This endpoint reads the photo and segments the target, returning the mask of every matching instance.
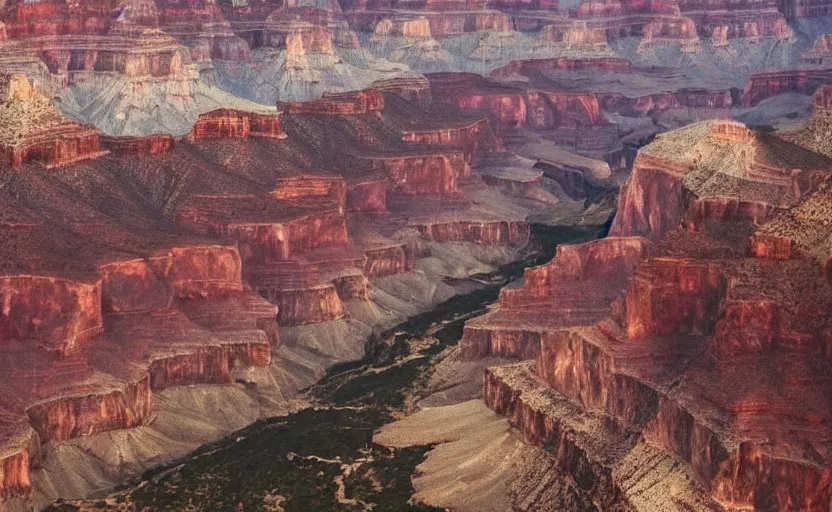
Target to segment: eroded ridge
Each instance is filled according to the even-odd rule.
[[[532,360],[515,367],[490,369],[485,375],[486,404],[509,417],[530,442],[550,445],[568,478],[593,482],[580,491],[586,498],[619,502],[640,510],[676,509],[683,502],[686,509],[827,510],[832,500],[832,458],[827,445],[832,409],[829,404],[832,289],[829,279],[830,180],[832,160],[787,141],[792,137],[758,133],[736,122],[712,120],[663,134],[639,153],[632,174],[619,199],[618,212],[608,239],[560,248],[553,262],[527,270],[523,286],[502,291],[498,309],[467,323],[461,345],[468,358],[496,355]],[[686,477],[673,490],[653,496],[656,501],[639,502],[628,494],[628,474],[617,469],[622,462],[648,455],[681,460]],[[577,408],[580,422],[570,423],[563,407]],[[660,464],[644,474],[654,479],[666,469]],[[578,453],[583,463],[564,457]],[[611,441],[616,449],[598,448]]]

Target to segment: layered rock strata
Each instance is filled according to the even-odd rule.
[[[756,133],[737,122],[705,122],[662,135],[639,153],[608,239],[560,248],[553,262],[527,270],[522,287],[502,290],[498,309],[467,323],[460,348],[467,359],[494,355],[534,360],[515,367],[488,370],[485,381],[485,403],[511,420],[530,442],[547,445],[570,478],[595,482],[581,489],[582,499],[645,510],[661,505],[696,510],[753,508],[760,510],[826,510],[832,500],[828,484],[832,471],[823,442],[830,410],[825,399],[828,372],[824,366],[829,341],[832,288],[826,278],[829,262],[826,210],[832,161],[790,143],[777,135]],[[649,505],[629,501],[626,473],[615,468],[644,449],[673,461],[692,477]],[[588,430],[564,420],[560,402],[584,411],[585,422],[601,412],[611,420],[604,428]],[[624,434],[633,433],[612,452],[595,449],[597,444]],[[564,459],[566,453],[580,453],[580,460]]]
[[[2,497],[24,497],[32,491],[33,473],[42,462],[41,445],[146,424],[154,418],[157,392],[180,385],[231,383],[251,367],[272,365],[272,352],[282,344],[277,324],[293,329],[346,318],[349,305],[370,300],[370,280],[411,271],[418,259],[428,255],[425,240],[521,246],[529,236],[523,206],[471,178],[471,167],[497,145],[486,120],[450,113],[429,123],[430,114],[414,104],[407,108],[386,109],[380,92],[359,95],[374,99],[373,112],[264,114],[225,109],[202,115],[189,136],[101,137],[101,144],[111,152],[54,168],[49,160],[24,160],[16,170],[9,165],[2,174],[0,302],[5,305],[0,315],[0,368],[4,377],[0,442],[3,447]],[[450,217],[466,219],[463,229],[434,228],[421,237],[409,220],[442,225]],[[22,83],[10,87],[9,97],[32,94]],[[410,125],[427,136],[415,140],[401,127]],[[444,134],[455,130],[474,136],[448,139]],[[333,154],[343,155],[343,167],[331,167]],[[496,212],[473,206],[486,203],[500,207]]]
[[[100,156],[105,153],[101,146],[99,133],[90,128],[71,121],[52,105],[50,101],[38,91],[37,84],[33,84],[25,75],[3,75],[0,79],[0,113],[3,130],[0,142],[0,154],[5,166],[18,170],[25,162],[32,161],[40,162],[49,168],[56,167]]]

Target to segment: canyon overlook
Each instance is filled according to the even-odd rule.
[[[0,511],[354,511],[827,511],[832,505],[832,372],[832,0],[186,0],[0,0]]]

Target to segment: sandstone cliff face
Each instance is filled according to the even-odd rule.
[[[138,426],[149,417],[152,410],[152,395],[149,378],[144,378],[137,382],[109,392],[94,394],[78,397],[68,397],[34,405],[26,411],[32,425],[42,442],[63,440],[108,430]]]
[[[345,317],[346,311],[334,284],[322,284],[300,289],[266,288],[260,290],[265,295],[269,301],[277,305],[279,309],[278,320],[282,325],[301,325],[336,320]]]
[[[742,201],[732,197],[701,198],[693,202],[685,215],[684,224],[693,229],[703,229],[709,221],[732,222],[746,220],[750,220],[757,224],[765,222],[773,210],[772,204],[762,201]]]
[[[634,270],[636,265],[649,254],[651,244],[646,239],[638,237],[609,237],[601,240],[584,244],[559,246],[554,259],[549,264],[525,269],[523,288],[506,289],[501,292],[501,306],[512,308],[526,306],[537,298],[551,296],[555,290],[552,286],[562,282],[576,282],[597,280],[606,282],[617,281],[621,287]]]
[[[591,126],[608,124],[601,113],[597,99],[593,95],[579,94],[559,94],[542,91],[530,91],[528,95],[529,108],[530,112],[529,119],[530,126],[537,129],[558,128],[574,128],[580,126]]]
[[[500,130],[511,127],[523,126],[526,124],[527,104],[521,90],[505,86],[500,87],[486,81],[478,75],[459,73],[441,73],[430,75],[429,80],[433,98],[448,103],[454,104],[461,108],[491,113],[498,122],[496,127]]]
[[[395,245],[395,246],[372,249],[365,251],[366,258],[363,269],[363,273],[367,276],[371,277],[392,275],[401,273],[412,269],[412,263],[408,261],[406,250],[404,245]]]
[[[691,264],[683,260],[661,259],[651,263],[639,265],[634,277],[630,282],[627,293],[626,312],[627,334],[632,340],[649,336],[700,335],[712,332],[726,292],[727,282],[716,265],[701,265]]]
[[[64,279],[35,276],[5,276],[0,281],[0,290],[3,306],[0,333],[4,339],[30,340],[34,347],[40,345],[59,354],[67,355],[80,350],[83,345],[100,333],[103,327],[101,312],[101,283],[79,283]]]
[[[658,404],[658,397],[656,392],[636,379],[619,373],[616,367],[615,359],[595,346],[580,339],[580,335],[566,331],[548,333],[544,336],[536,359],[535,374],[540,376],[549,386],[567,396],[575,398],[586,408],[608,413],[630,425],[642,424],[653,416]]]
[[[101,267],[99,271],[101,278],[102,302],[106,313],[135,313],[167,308],[175,298],[204,297],[232,292],[242,291],[240,256],[234,248],[219,246],[193,246],[172,249],[170,253],[145,260],[119,261]]]
[[[610,312],[610,303],[619,298],[626,288],[628,277],[634,273],[637,264],[650,254],[651,244],[647,239],[636,237],[627,238],[610,237],[586,244],[558,246],[556,257],[548,264],[526,269],[522,287],[501,289],[498,311],[466,323],[460,345],[463,358],[475,359],[493,355],[505,357],[527,359],[536,357],[550,331],[597,321]]]
[[[231,138],[266,137],[281,139],[286,139],[286,134],[281,130],[279,116],[275,114],[257,114],[226,109],[220,109],[199,116],[191,132],[188,136],[191,140],[198,140],[214,138],[220,138],[224,139]]]
[[[268,345],[246,344],[201,347],[195,351],[190,353],[161,358],[151,361],[149,368],[150,388],[155,391],[161,390],[171,386],[195,384],[218,384],[234,382],[231,371],[236,363],[246,366],[267,366],[270,361],[270,353]]]
[[[452,154],[445,154],[422,156],[393,157],[374,161],[374,164],[390,176],[394,184],[394,191],[407,194],[443,194],[455,191],[457,187],[457,179],[467,172],[463,154],[456,155]]]
[[[347,206],[350,211],[363,212],[382,212],[387,211],[387,184],[386,180],[377,180],[354,184],[348,188],[346,202]]]
[[[316,176],[301,176],[295,177],[278,179],[276,186],[271,196],[289,203],[295,203],[302,205],[305,200],[313,199],[317,200],[322,199],[342,207],[348,205],[348,187],[342,177]]]
[[[639,158],[626,185],[622,188],[620,204],[622,209],[617,213],[610,231],[612,236],[643,235],[661,236],[678,225],[687,209],[685,204],[686,200],[680,177],[672,166],[646,158]]]
[[[569,403],[535,387],[534,380],[524,375],[525,365],[486,369],[483,386],[485,403],[496,412],[507,417],[513,426],[519,430],[527,442],[545,446],[554,460],[554,470],[569,476],[577,483],[574,495],[563,498],[563,507],[585,508],[600,505],[608,509],[629,508],[628,497],[619,485],[617,473],[627,466],[621,459],[633,443],[613,426],[595,418],[576,418],[576,412]],[[598,443],[587,432],[600,432],[604,440]]]
[[[16,496],[24,496],[31,492],[32,487],[31,470],[38,462],[40,455],[40,442],[35,432],[29,428],[22,433],[18,435],[19,439],[15,439],[12,444],[18,445],[3,457],[0,467],[0,498],[5,499]]]
[[[252,323],[242,327],[262,333],[262,341],[232,345],[217,345],[174,349],[174,355],[167,354],[147,363],[147,373],[127,374],[125,382],[87,371],[84,358],[96,359],[112,350],[113,338],[125,337],[117,350],[122,350],[134,342],[142,344],[144,333],[135,333],[130,323],[138,312],[143,317],[157,317],[159,329],[179,317],[155,313],[168,310],[174,305],[221,297],[237,297],[244,293],[241,280],[241,259],[235,248],[226,246],[192,246],[172,249],[165,255],[139,260],[118,261],[99,267],[100,279],[84,293],[78,293],[85,288],[68,288],[76,299],[84,301],[84,310],[88,318],[76,314],[62,315],[63,330],[75,328],[75,322],[108,320],[92,327],[86,345],[76,343],[59,348],[59,354],[82,359],[45,364],[46,382],[33,383],[33,389],[43,388],[48,393],[51,386],[59,382],[68,387],[54,398],[45,398],[28,407],[25,412],[40,441],[62,440],[108,430],[137,426],[150,417],[153,409],[152,390],[175,384],[231,382],[230,368],[236,365],[268,365],[270,358],[269,335],[259,329],[268,330],[269,312],[255,313]],[[29,335],[19,330],[4,332],[4,338],[23,341]],[[174,348],[164,344],[172,341],[169,333],[158,342],[163,352]],[[218,317],[209,327],[216,332],[227,330]],[[73,302],[64,296],[63,311],[70,312]],[[58,301],[63,298],[51,290],[40,290]],[[41,286],[61,282],[53,278],[42,282]],[[62,340],[61,332],[50,332],[54,340]],[[120,360],[121,365],[141,364],[141,359],[132,364],[129,360]],[[39,303],[49,305],[47,298],[41,294]],[[272,308],[271,321],[275,321],[276,309]],[[18,291],[27,289],[16,282]],[[98,337],[104,331],[107,342]],[[245,312],[231,309],[232,315]]]
[[[431,84],[424,76],[415,74],[403,74],[393,78],[378,80],[372,83],[369,88],[385,93],[394,93],[421,106],[426,106],[430,104],[432,100]]]
[[[93,34],[107,27],[114,6],[114,2],[94,2],[90,1],[80,2],[74,7],[81,12],[72,12],[68,4],[57,1],[29,2],[20,1],[12,1],[4,4],[6,30],[9,37],[14,39],[45,35],[54,35],[70,33],[88,33]]]
[[[488,151],[502,148],[500,141],[494,134],[489,123],[482,118],[466,126],[449,129],[417,130],[408,130],[404,131],[402,139],[407,144],[430,145],[461,150],[464,156],[466,164],[471,162],[474,155],[481,151]],[[460,168],[462,178],[470,175],[470,169],[467,165]]]

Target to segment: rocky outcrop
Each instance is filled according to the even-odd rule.
[[[0,138],[0,158],[5,167],[17,170],[26,162],[37,162],[47,168],[53,168],[100,156],[105,153],[101,148],[99,132],[69,120],[51,104],[24,75],[5,75],[0,78],[0,118],[3,128]]]
[[[635,275],[628,285],[626,304],[626,318],[627,334],[630,339],[638,339],[651,336],[702,335],[713,331],[727,291],[727,281],[717,265],[695,264],[683,260],[658,259],[650,263],[639,265]]]
[[[388,186],[386,180],[380,179],[379,180],[369,181],[348,185],[346,202],[347,207],[350,211],[361,212],[382,212],[387,211],[387,196]]]
[[[644,51],[659,41],[668,40],[678,40],[682,42],[682,51],[689,53],[697,53],[699,48],[699,38],[697,32],[697,27],[693,19],[684,17],[673,19],[661,18],[646,24],[642,30],[642,38],[639,45],[639,50]]]
[[[388,175],[393,185],[393,191],[406,194],[444,194],[456,191],[458,179],[466,176],[471,172],[463,153],[448,152],[443,154],[385,157],[372,159],[373,166]]]
[[[803,69],[805,70],[791,70],[761,73],[753,75],[746,84],[742,94],[743,106],[754,106],[767,99],[783,93],[794,92],[805,94],[811,94],[822,85],[830,82],[830,73],[824,70]]]
[[[214,138],[232,138],[265,137],[284,139],[288,136],[281,130],[279,114],[259,114],[243,112],[229,109],[218,109],[199,116],[188,138],[192,140],[198,140]]]
[[[526,122],[527,112],[527,104],[521,90],[506,86],[499,86],[490,82],[478,75],[463,73],[438,73],[429,76],[433,97],[440,101],[456,105],[460,108],[485,112],[493,115],[499,129],[524,126]]]
[[[108,313],[144,313],[169,307],[173,300],[194,297],[201,297],[242,291],[241,274],[242,265],[238,251],[230,246],[195,246],[174,248],[169,253],[146,259],[119,261],[103,265],[99,269],[102,308]]]
[[[363,269],[363,273],[367,276],[371,277],[392,275],[401,273],[412,269],[412,264],[408,260],[404,246],[396,244],[391,246],[374,248],[365,251],[366,258]]]
[[[331,176],[321,175],[319,176],[302,176],[281,178],[277,180],[276,186],[271,196],[282,201],[301,204],[304,200],[317,199],[322,199],[342,207],[348,204],[348,188],[343,178],[339,176]]]
[[[113,429],[136,427],[149,418],[152,410],[152,393],[150,389],[150,379],[146,377],[135,383],[130,383],[121,388],[89,395],[64,397],[44,403],[37,403],[26,410],[29,420],[42,442],[63,440]]]
[[[278,323],[290,326],[324,322],[346,317],[346,311],[335,286],[331,284],[321,284],[299,289],[286,289],[279,287],[261,288],[260,290],[270,302],[276,304],[279,310]]]
[[[68,165],[80,161],[97,157],[104,153],[100,146],[99,133],[94,130],[75,123],[68,123],[58,126],[54,126],[29,135],[14,145],[0,147],[3,161],[7,166],[13,169],[19,169],[25,162],[38,162],[49,168]]]
[[[387,79],[379,80],[374,82],[370,85],[370,89],[378,90],[383,93],[394,93],[415,103],[425,106],[429,105],[432,100],[432,92],[430,83],[423,75],[405,75]]]
[[[675,164],[646,156],[639,156],[627,184],[622,188],[620,204],[621,208],[617,213],[610,231],[610,235],[645,235],[662,236],[668,231],[677,227],[687,209],[686,198],[683,190],[681,176],[686,171]]]
[[[486,369],[484,381],[484,397],[486,405],[507,418],[521,433],[527,442],[542,445],[553,459],[553,467],[564,479],[565,492],[559,493],[559,506],[571,509],[586,509],[600,505],[607,509],[625,509],[680,508],[705,512],[722,508],[697,485],[696,478],[678,459],[627,435],[626,431],[603,415],[582,410],[575,402],[549,388],[541,387],[539,380],[532,374],[528,362],[514,365]]]
[[[651,242],[641,237],[616,238],[611,237],[591,243],[559,246],[555,258],[548,264],[526,269],[522,287],[501,289],[498,310],[492,313],[466,323],[460,345],[463,357],[467,359],[475,359],[493,355],[514,358],[533,359],[539,352],[542,341],[549,332],[570,326],[581,325],[599,320],[609,313],[611,303],[620,298],[627,286],[627,279],[634,273],[636,265],[651,253]]]
[[[15,496],[24,496],[30,493],[32,489],[31,469],[38,463],[40,456],[40,442],[35,432],[27,428],[24,433],[18,435],[19,439],[15,439],[7,444],[8,448],[0,463],[2,470],[2,478],[0,478],[0,498],[6,499]]]
[[[455,242],[467,242],[484,245],[516,245],[528,239],[530,230],[529,226],[526,222],[518,221],[483,222],[462,221],[424,224],[413,224],[422,236],[428,240],[442,243]]]
[[[4,339],[30,340],[34,348],[39,346],[62,355],[67,355],[77,352],[103,330],[101,306],[102,295],[101,282],[84,283],[52,276],[2,276],[0,290],[3,306],[0,333]]]
[[[313,101],[295,102],[280,102],[277,106],[289,114],[298,115],[360,115],[380,112],[384,107],[384,97],[380,91],[370,89],[368,90],[346,93],[325,93],[322,99]]]
[[[404,130],[402,140],[408,144],[429,145],[439,147],[446,147],[462,151],[467,164],[478,152],[498,149],[502,146],[500,141],[494,134],[487,120],[481,119],[464,126],[449,128],[417,130]],[[462,170],[462,177],[467,176],[470,172],[467,168]]]
[[[205,64],[215,61],[224,61],[246,62],[252,60],[248,44],[234,32],[230,23],[225,17],[218,4],[214,2],[201,2],[184,6],[175,1],[161,0],[156,2],[159,26],[168,34],[173,36],[189,49],[191,60],[196,63]]]
[[[218,384],[234,382],[231,370],[238,364],[244,366],[268,366],[271,358],[270,347],[266,344],[237,344],[201,347],[189,353],[158,358],[150,362],[149,369],[150,388],[155,391],[161,390],[171,386],[195,384]]]
[[[9,39],[27,39],[60,35],[64,36],[99,35],[121,28],[125,25],[132,28],[155,28],[161,17],[186,19],[191,18],[216,17],[217,12],[208,7],[200,9],[195,6],[178,10],[167,2],[139,1],[114,2],[110,1],[100,2],[83,1],[70,6],[63,3],[48,0],[41,2],[8,2],[4,7],[2,15]]]

